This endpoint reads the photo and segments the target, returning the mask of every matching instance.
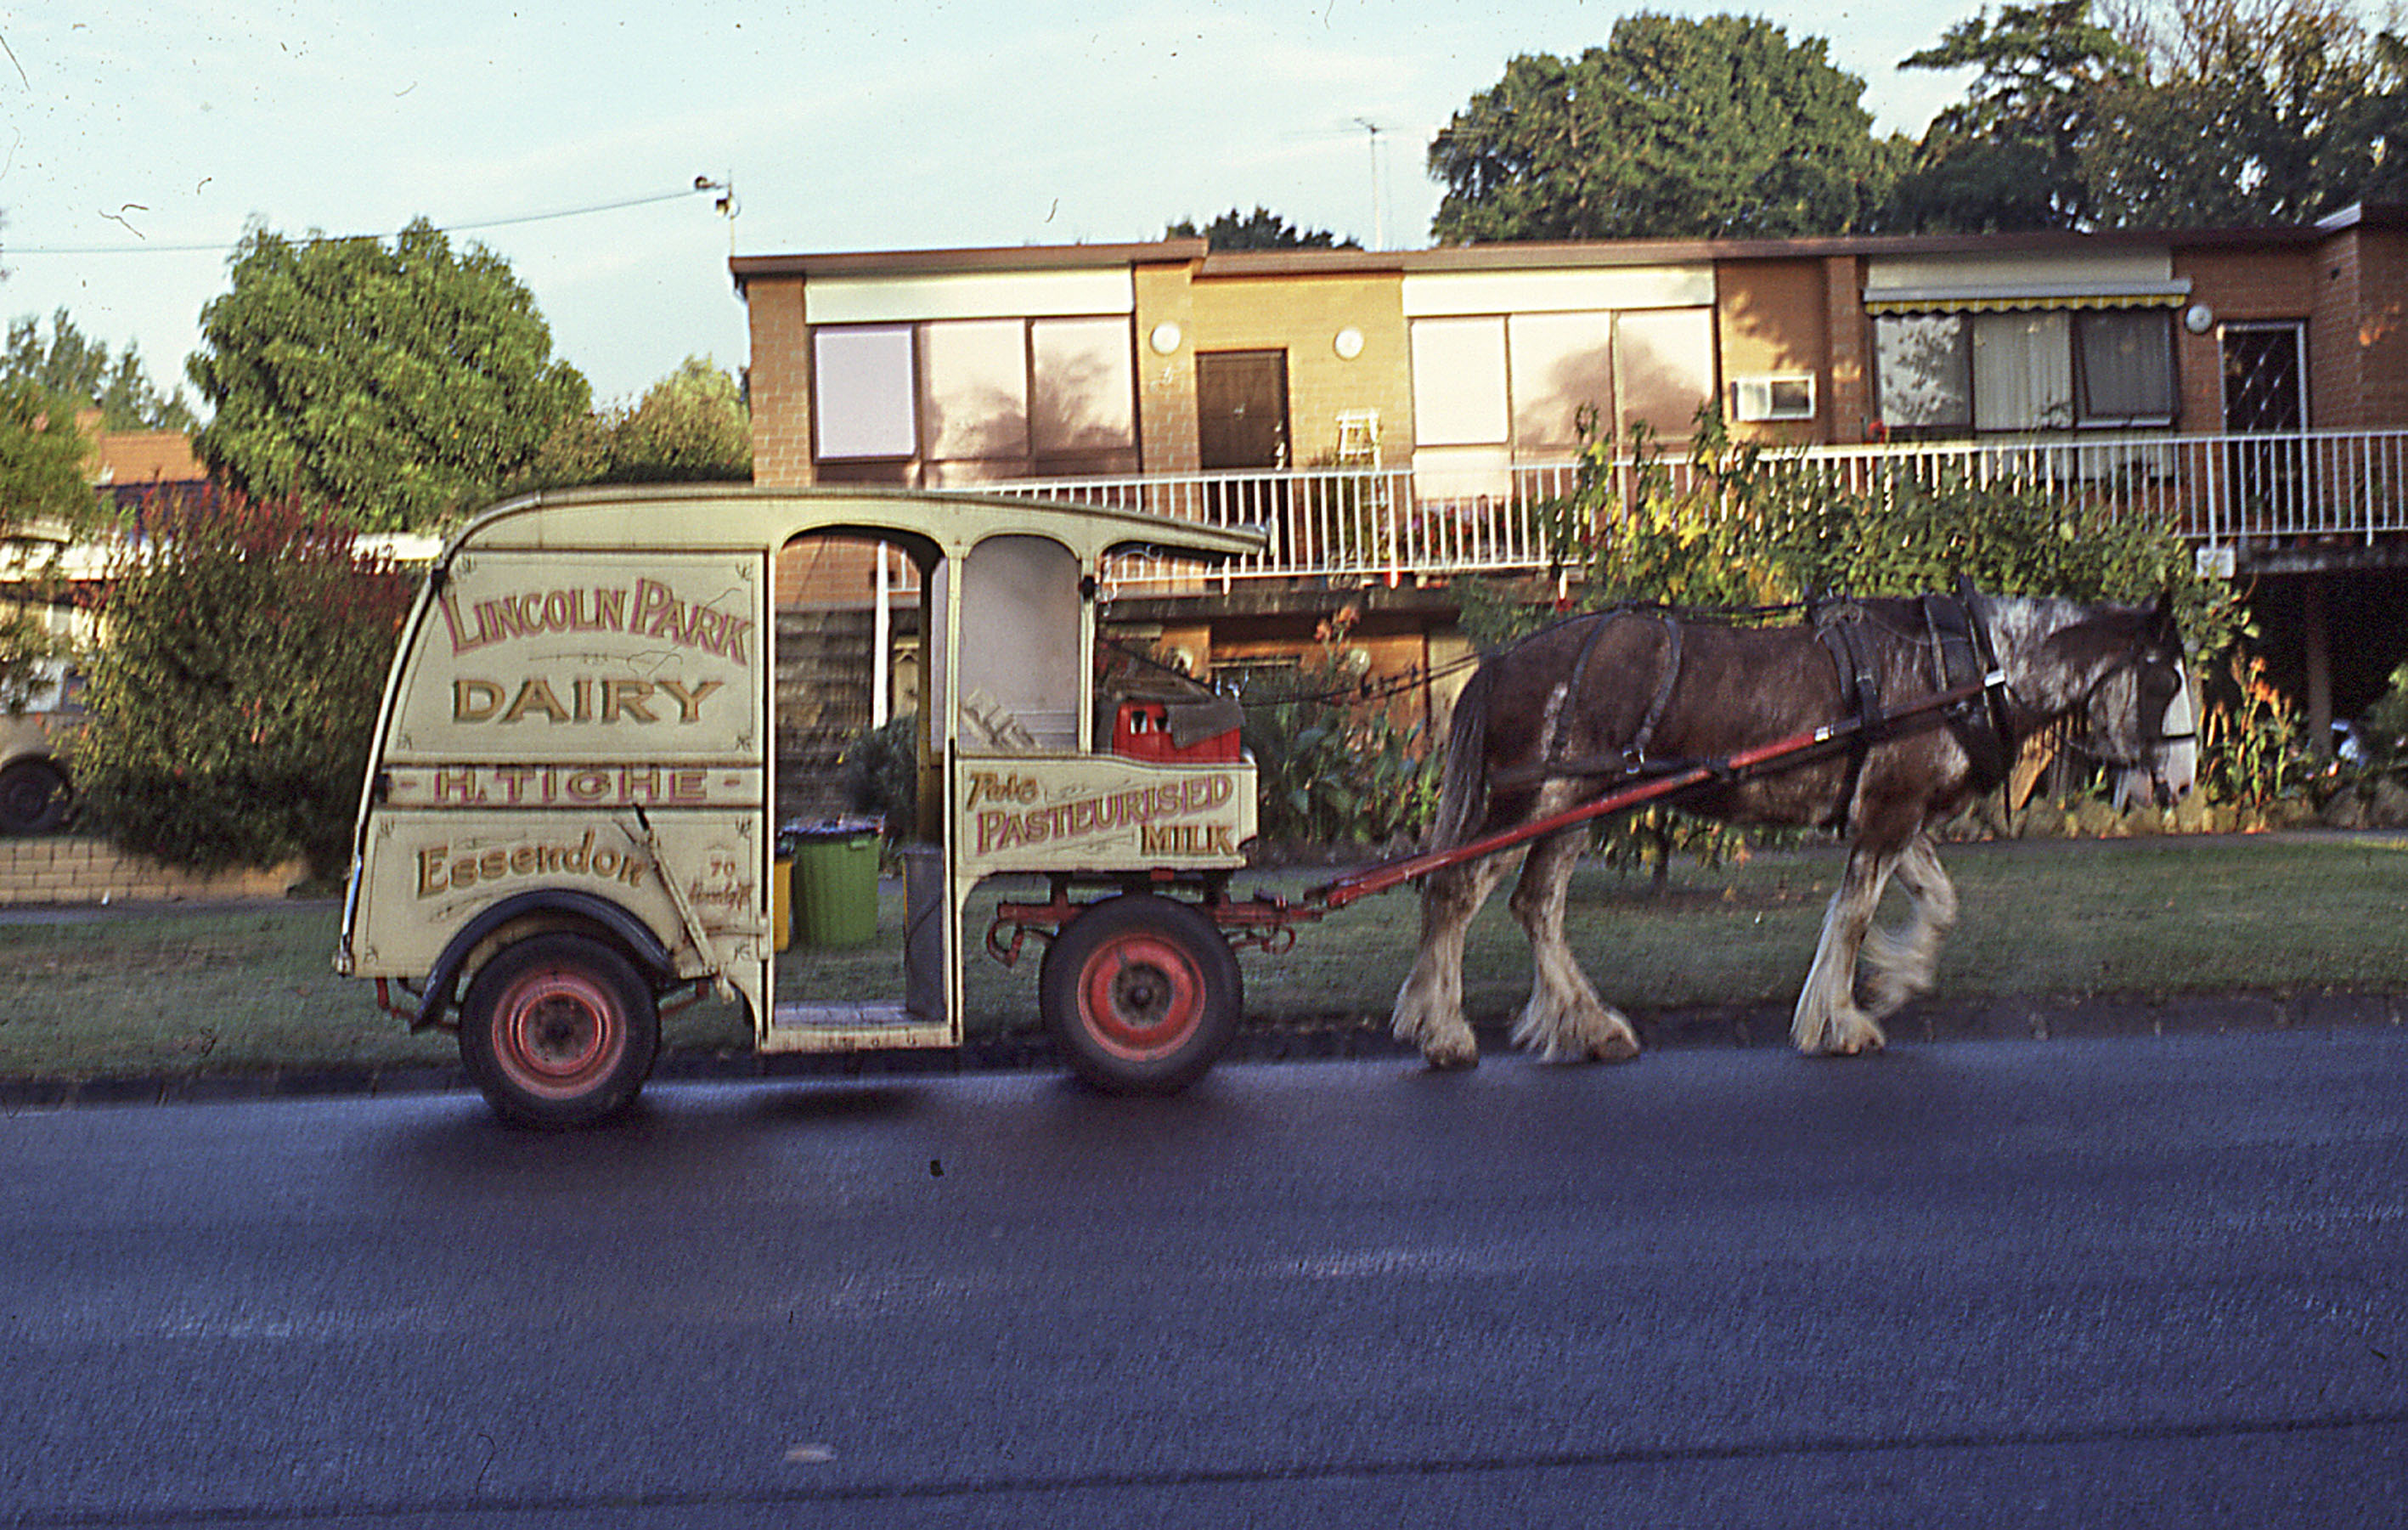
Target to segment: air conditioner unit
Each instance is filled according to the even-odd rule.
[[[1814,419],[1816,413],[1815,375],[1810,373],[1749,376],[1733,379],[1733,416],[1741,422],[1759,422]]]

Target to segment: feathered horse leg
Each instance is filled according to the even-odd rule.
[[[1882,1028],[1855,1001],[1855,981],[1859,952],[1899,851],[1870,849],[1861,844],[1852,850],[1839,886],[1828,904],[1814,959],[1793,1015],[1792,1041],[1801,1052],[1852,1054],[1884,1046]]]
[[[1465,930],[1507,871],[1511,857],[1490,856],[1434,873],[1426,881],[1422,894],[1422,932],[1418,955],[1396,999],[1391,1026],[1397,1038],[1416,1045],[1430,1066],[1440,1069],[1469,1068],[1478,1062],[1478,1043],[1462,1014],[1462,974]]]
[[[1533,990],[1512,1031],[1515,1045],[1539,1050],[1544,1061],[1624,1061],[1639,1055],[1639,1036],[1625,1015],[1601,1000],[1580,968],[1564,935],[1564,913],[1570,878],[1587,837],[1585,827],[1556,833],[1538,842],[1529,852],[1511,903],[1530,942],[1534,966]]]
[[[1893,874],[1910,900],[1906,921],[1894,931],[1876,927],[1868,931],[1860,957],[1870,974],[1868,1012],[1877,1019],[1887,1016],[1908,1001],[1932,989],[1942,941],[1956,921],[1958,903],[1954,887],[1938,859],[1936,849],[1928,833],[1918,832],[1897,859]]]

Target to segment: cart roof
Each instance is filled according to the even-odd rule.
[[[950,558],[994,535],[1036,535],[1057,541],[1089,565],[1111,550],[1138,545],[1205,559],[1261,552],[1268,536],[1259,528],[1221,527],[1096,504],[959,493],[873,488],[767,488],[739,484],[686,484],[544,491],[506,501],[480,513],[452,541],[444,557],[470,549],[774,549],[806,532],[841,532],[891,537],[935,547]]]

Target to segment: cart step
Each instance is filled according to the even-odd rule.
[[[911,1027],[922,1023],[898,1003],[877,1003],[848,1004],[819,1004],[801,1003],[780,1003],[773,1010],[773,1027],[781,1031],[803,1028]]]

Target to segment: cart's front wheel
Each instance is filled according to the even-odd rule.
[[[464,1066],[499,1114],[523,1124],[561,1129],[595,1123],[622,1110],[633,1100],[651,1070],[658,1046],[658,1011],[651,988],[619,950],[587,936],[557,931],[529,938],[500,951],[475,975],[463,1006],[460,1041]]]
[[[1128,895],[1096,902],[1068,924],[1046,951],[1039,975],[1039,1012],[1073,1071],[1092,1085],[1111,1092],[1168,1094],[1184,1089],[1208,1071],[1232,1040],[1242,1006],[1241,978],[1234,954],[1211,922],[1188,903],[1145,895]]]

